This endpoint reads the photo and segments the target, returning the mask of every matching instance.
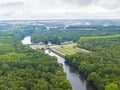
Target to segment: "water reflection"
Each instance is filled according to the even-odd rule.
[[[68,65],[64,63],[65,59],[59,56],[54,53],[49,51],[50,50],[45,50],[46,53],[52,56],[56,56],[59,64],[60,62],[63,66],[64,71],[66,74],[67,78],[71,84],[72,86],[72,90],[96,90],[89,84],[88,84],[85,78],[73,68]]]
[[[66,74],[66,76],[72,86],[72,90],[97,90],[93,87],[94,86],[89,83],[87,81],[83,76],[83,75],[79,73],[72,67],[71,67],[68,65],[64,63],[65,59],[48,50],[45,50],[45,53],[49,54],[49,55],[57,57],[57,60],[59,64],[60,62],[63,66],[64,71]],[[24,44],[31,44],[31,38],[32,37],[28,36],[26,37],[22,40],[23,45]]]

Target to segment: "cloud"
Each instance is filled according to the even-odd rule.
[[[0,5],[0,19],[67,19],[76,18],[80,19],[85,18],[106,18],[120,18],[119,16],[120,14],[120,0],[53,0],[33,0],[1,0]]]
[[[9,3],[6,3],[6,6],[23,6],[25,4],[22,2],[13,2]]]
[[[104,7],[109,9],[113,9],[120,8],[120,0],[62,0],[68,3],[76,4],[82,7],[84,6],[87,7],[85,6],[90,6],[94,5],[100,7]]]
[[[0,17],[8,17],[14,14],[11,12],[9,13],[3,13],[1,14],[0,12]]]
[[[10,7],[14,7],[23,6],[25,4],[22,2],[7,2],[9,3],[4,3],[0,4],[0,7],[6,7],[4,8]]]
[[[97,1],[95,0],[62,0],[69,3],[71,3],[76,4],[80,6],[86,6],[91,4]]]
[[[111,9],[120,9],[120,0],[99,0],[95,3],[99,6],[106,7],[106,8]]]

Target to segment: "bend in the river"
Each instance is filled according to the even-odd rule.
[[[95,89],[92,84],[89,84],[85,78],[73,68],[71,66],[67,65],[66,65],[64,61],[65,61],[65,59],[54,53],[48,50],[45,50],[45,53],[50,54],[48,55],[57,57],[57,60],[59,64],[60,62],[63,66],[64,71],[66,74],[66,76],[70,83],[72,87],[72,90],[95,90]],[[24,44],[31,44],[31,38],[32,37],[28,36],[26,37],[22,40],[23,45]]]

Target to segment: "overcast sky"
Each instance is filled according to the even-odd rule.
[[[120,20],[120,0],[0,0],[0,20],[17,19],[23,19],[21,20],[28,19],[80,19],[97,18],[106,18],[104,19],[113,18],[119,18]]]

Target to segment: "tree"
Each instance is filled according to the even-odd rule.
[[[98,79],[98,74],[95,72],[93,72],[88,76],[88,80],[93,80]]]
[[[11,67],[7,64],[3,64],[2,67],[3,72],[4,71],[8,71],[10,68]]]
[[[105,90],[119,90],[118,87],[118,85],[114,83],[112,83],[108,85],[105,87]]]

